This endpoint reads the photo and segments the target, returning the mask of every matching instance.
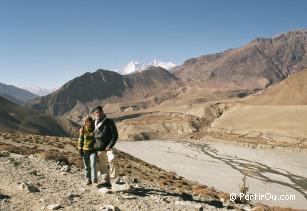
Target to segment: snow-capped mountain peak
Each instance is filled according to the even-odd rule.
[[[135,72],[140,72],[146,70],[150,67],[153,66],[157,67],[161,67],[167,70],[170,70],[177,66],[177,65],[172,62],[163,62],[156,59],[152,60],[154,61],[147,63],[149,64],[141,64],[137,61],[133,61],[129,62],[124,68],[123,67],[122,74],[129,74]]]
[[[156,59],[153,59],[155,60],[151,63],[151,66],[159,67],[158,66],[163,68],[169,70],[177,66],[177,65],[172,62],[163,62]]]
[[[35,86],[30,86],[32,87],[25,87],[23,88],[39,96],[44,96],[49,94],[56,90],[55,88],[51,89],[48,89]]]
[[[142,65],[137,61],[132,61],[128,63],[124,68],[122,72],[124,74],[129,74],[133,72],[138,71],[141,69]]]

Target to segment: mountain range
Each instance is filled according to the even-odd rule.
[[[92,105],[92,107],[98,104],[114,103],[118,102],[141,101],[147,100],[152,102],[159,101],[157,96],[165,94],[182,86],[181,81],[168,71],[160,67],[151,67],[145,71],[124,75],[112,71],[102,70],[100,69],[93,73],[87,73],[70,81],[62,86],[61,88],[51,94],[35,99],[28,103],[31,108],[45,112],[46,112],[52,115],[62,115],[72,110],[77,105],[84,103],[88,103]],[[151,99],[151,97],[156,97],[155,99]]]
[[[202,56],[195,58],[189,59],[174,69],[176,70],[172,73],[163,68],[150,66],[147,70],[126,75],[121,75],[113,71],[99,70],[93,73],[87,73],[70,81],[56,91],[46,96],[35,99],[27,105],[32,108],[47,112],[52,115],[62,115],[70,111],[77,105],[86,104],[87,108],[99,104],[114,104],[118,103],[135,105],[136,101],[147,101],[151,98],[157,102],[149,106],[154,106],[177,96],[184,96],[185,90],[192,90],[188,97],[209,89],[222,90],[247,90],[243,96],[277,83],[305,67],[307,67],[306,45],[307,34],[307,30],[298,30],[281,34],[272,38],[258,38],[239,48],[231,49],[221,53]]]
[[[12,85],[8,85],[1,83],[0,84],[0,96],[1,96],[16,104],[22,105],[26,103],[27,101],[32,99],[38,97],[38,95],[36,95],[24,89],[22,89]]]
[[[112,117],[122,122],[118,123],[121,137],[154,138],[164,137],[163,133],[177,138],[203,131],[211,125],[217,127],[228,127],[238,124],[236,117],[240,115],[246,109],[245,115],[252,117],[251,112],[272,114],[272,110],[280,111],[278,114],[281,124],[286,125],[289,117],[283,113],[298,115],[293,105],[306,106],[306,87],[305,87],[307,60],[307,30],[297,30],[277,35],[271,38],[258,38],[238,48],[227,50],[223,52],[189,59],[170,71],[155,64],[131,73],[123,75],[113,71],[99,69],[92,73],[88,72],[69,81],[60,88],[50,94],[30,100],[26,106],[32,111],[53,116],[60,116],[78,123],[82,123],[83,117],[91,112],[96,105],[103,105],[106,112]],[[271,129],[263,131],[267,133],[273,131],[287,131],[282,127],[278,129],[268,125],[266,127]],[[291,137],[295,133],[304,137],[304,132],[301,128],[300,131],[291,130]],[[248,122],[247,124],[253,128],[257,129],[259,123]],[[246,129],[246,125],[238,125],[237,128]],[[274,122],[273,115],[266,122]],[[253,122],[256,118],[245,118]],[[282,105],[291,107],[273,107]]]

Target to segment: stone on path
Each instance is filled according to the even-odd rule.
[[[59,204],[50,204],[52,205],[48,205],[47,208],[49,210],[56,210],[61,208],[61,205]]]
[[[99,193],[106,194],[111,193],[111,190],[105,187],[101,187],[103,188],[99,188],[98,191]]]
[[[100,210],[103,211],[119,211],[119,208],[115,207],[117,206],[111,205],[105,205],[101,207]]]
[[[113,185],[112,183],[112,192],[122,192],[127,191],[131,189],[131,186],[128,184],[127,183],[123,184],[118,184],[114,183]]]
[[[19,190],[23,191],[25,190],[30,193],[39,192],[40,192],[40,190],[32,184],[28,184],[28,183],[23,182],[18,186]]]

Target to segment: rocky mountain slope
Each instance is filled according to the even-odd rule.
[[[60,117],[55,118],[46,114],[42,114],[34,110],[24,108],[18,105],[12,103],[4,98],[0,97],[0,131],[10,131],[37,134],[53,135],[64,136],[76,134],[78,125],[70,121]]]
[[[148,70],[124,76],[112,71],[98,70],[93,73],[87,73],[70,81],[55,92],[49,95],[35,99],[28,104],[31,108],[43,111],[53,115],[61,115],[72,110],[79,102],[84,104],[89,103],[86,107],[93,107],[100,104],[142,100],[143,101],[150,100],[150,97],[156,96],[156,92],[162,95],[179,87],[181,83],[180,80],[164,69],[159,67],[150,67]]]
[[[235,89],[261,89],[278,82],[288,77],[291,73],[301,69],[307,66],[307,30],[297,30],[275,36],[272,38],[258,38],[243,46],[235,49],[230,49],[223,52],[219,53],[192,58],[184,62],[184,64],[176,68],[175,75],[192,86],[220,88]]]

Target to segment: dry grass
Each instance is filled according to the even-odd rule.
[[[65,153],[58,150],[52,149],[43,152],[43,157],[47,160],[52,160],[56,162],[59,162],[66,165],[74,165],[80,168],[84,167],[83,166],[82,160],[76,153],[66,152]]]
[[[47,160],[51,160],[62,163],[66,165],[70,165],[72,163],[68,161],[70,160],[64,155],[64,154],[57,150],[51,149],[53,150],[48,150],[43,153],[44,158]]]
[[[40,150],[36,147],[26,147],[24,146],[20,147],[9,144],[6,144],[0,143],[0,151],[9,151],[9,152],[18,154],[27,155],[36,154],[42,152],[42,150]]]

